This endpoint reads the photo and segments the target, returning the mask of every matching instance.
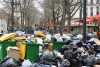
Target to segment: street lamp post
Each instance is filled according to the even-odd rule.
[[[81,27],[80,23],[82,22],[82,0],[80,2],[80,17],[79,28],[79,33],[81,33]]]
[[[11,29],[12,33],[14,30],[14,0],[12,0],[11,4],[12,8],[12,16],[11,14],[12,20],[12,25]]]
[[[86,43],[86,0],[83,0],[83,42]]]

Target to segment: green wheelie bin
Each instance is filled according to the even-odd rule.
[[[2,41],[4,42],[0,42],[0,60],[2,60],[7,56],[7,52],[6,48],[9,46],[16,46],[16,41]]]
[[[34,61],[38,58],[39,48],[40,44],[32,43],[26,43],[26,54],[25,59],[29,59],[32,63]]]
[[[53,44],[53,49],[55,50],[59,50],[62,46],[66,44],[66,42],[53,42],[54,46]]]

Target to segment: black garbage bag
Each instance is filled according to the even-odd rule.
[[[94,65],[96,59],[94,59],[96,58],[92,55],[87,56],[89,57],[83,58],[82,62],[83,60],[83,65],[87,66],[91,66]]]
[[[14,58],[8,58],[4,59],[4,60],[0,62],[0,67],[20,67],[17,62]]]
[[[72,57],[72,55],[73,51],[71,50],[67,50],[65,51],[64,52],[64,57],[67,59],[71,57]]]
[[[51,67],[51,65],[40,64],[38,63],[35,63],[29,67]]]
[[[89,55],[94,55],[98,54],[94,51],[90,50],[88,51]]]
[[[76,44],[79,48],[82,47],[83,43],[80,41],[81,42],[77,42]]]
[[[40,65],[36,63],[35,63],[30,66],[31,67],[39,67]]]
[[[65,45],[57,51],[61,52],[60,53],[64,55],[64,51],[71,49],[70,48],[70,46],[69,45]]]
[[[73,42],[72,40],[68,40],[66,43],[66,45],[68,45]]]
[[[100,59],[99,59],[95,61],[94,65],[100,65]]]
[[[70,64],[69,60],[66,59],[61,62],[61,67],[69,67],[70,65]]]
[[[53,53],[53,52],[44,51],[42,55],[42,58],[45,60],[49,61],[53,61],[55,57]]]
[[[51,37],[51,41],[56,42],[57,42],[57,39],[55,37]]]
[[[95,50],[96,48],[97,53],[99,53],[100,51],[100,45],[96,45]]]
[[[70,67],[79,67],[79,60],[77,58],[73,57],[72,57],[68,59],[70,63]]]

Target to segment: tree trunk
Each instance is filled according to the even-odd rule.
[[[26,12],[25,15],[25,29],[27,27],[26,16]]]
[[[10,23],[10,13],[9,11],[8,19],[7,26],[7,31]]]
[[[95,33],[96,31],[96,22],[95,24]]]
[[[30,17],[28,17],[27,19],[28,23],[27,21],[28,27],[29,29],[30,25]]]
[[[68,15],[68,26],[67,24],[68,29],[68,33],[70,33],[70,24],[71,26],[70,22],[71,20],[71,16]]]
[[[56,33],[56,22],[55,22],[55,14],[54,14],[55,12],[54,12],[54,8],[53,8],[53,22],[54,22],[54,33]],[[54,6],[53,6],[54,7]]]
[[[21,28],[23,28],[23,20],[22,17],[23,19],[22,11],[21,12]]]
[[[64,29],[65,24],[64,26],[65,23],[65,13],[63,13],[63,14],[60,26],[60,34],[63,35]]]
[[[25,28],[24,19],[24,13],[22,13],[22,27]]]
[[[68,15],[67,19],[68,17],[67,21],[68,25],[67,23],[67,33],[70,33],[70,27],[71,23],[70,25],[71,17],[71,13],[70,8],[68,8],[68,13],[67,17]],[[68,7],[72,7],[71,6],[71,5],[72,4],[68,3]]]
[[[62,4],[63,4],[63,13],[60,26],[60,34],[63,35],[65,23],[66,14],[66,10],[65,5],[66,7],[66,2],[64,0]]]
[[[59,16],[60,8],[58,8],[57,14],[57,18],[56,27],[56,34],[57,32],[58,24],[59,20]],[[58,6],[59,7],[59,3]]]

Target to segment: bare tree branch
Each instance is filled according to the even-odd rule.
[[[8,1],[4,0],[2,1],[6,3],[11,3],[11,0],[10,1],[10,2],[7,0]]]
[[[71,17],[73,17],[80,8],[79,6],[76,11],[73,13]]]

